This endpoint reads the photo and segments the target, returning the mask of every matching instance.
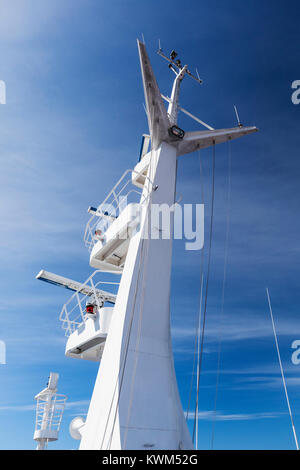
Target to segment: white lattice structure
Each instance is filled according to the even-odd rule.
[[[49,381],[46,388],[34,397],[37,400],[34,438],[38,443],[37,450],[42,450],[46,449],[49,442],[57,440],[67,397],[64,395],[57,393],[57,384],[59,375],[56,373],[50,373]]]

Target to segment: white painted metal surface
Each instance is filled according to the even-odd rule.
[[[93,314],[93,318],[86,316],[84,320],[68,338],[65,353],[67,357],[75,358],[94,361],[100,361],[102,356],[113,313],[113,307],[102,307]]]
[[[193,152],[197,150],[201,149],[217,144],[223,143],[246,135],[257,131],[258,130],[254,125],[249,127],[243,127],[206,131],[186,132],[183,140],[178,143],[178,156]]]
[[[77,281],[48,272],[42,269],[35,278],[51,284],[62,287],[75,292],[88,296],[95,295],[96,297],[108,302],[115,303],[116,295],[112,293],[102,290],[95,286],[95,282],[90,282],[93,277],[98,274],[96,270],[85,283],[81,283]],[[101,285],[105,285],[108,283],[98,281],[97,286]]]
[[[141,175],[134,170],[127,169],[101,204],[97,207],[96,211],[89,220],[86,226],[84,237],[84,243],[90,252],[99,239],[96,234],[96,231],[99,230],[104,233],[108,230],[109,227],[126,207],[130,203],[140,203],[142,191],[132,183],[132,174],[134,174],[137,179]]]
[[[178,109],[203,126],[210,130],[214,130],[215,129],[188,111],[183,108],[179,106],[178,105]],[[169,103],[171,102],[171,99],[161,94],[162,98]]]
[[[113,306],[107,305],[114,305],[119,286],[119,282],[103,281],[103,274],[97,269],[83,284],[78,283],[77,289],[64,305],[60,314],[59,318],[62,322],[62,326],[68,339],[66,345],[65,354],[69,357],[94,361],[100,361],[102,356],[113,312]],[[88,305],[92,306],[92,311],[88,312]]]
[[[127,205],[123,211],[119,215],[111,224],[103,235],[102,239],[97,241],[91,252],[90,259],[90,265],[93,267],[103,271],[112,272],[122,272],[126,257],[130,240],[133,234],[135,229],[139,223],[139,213],[140,204],[134,204],[132,203]]]
[[[171,240],[143,240],[141,235],[145,222],[146,212],[139,231],[131,240],[121,280],[110,331],[106,343],[81,443],[81,449],[145,449],[149,447],[157,449],[193,448],[185,422],[177,389],[171,344],[169,317],[170,275],[172,246]],[[152,195],[152,203],[166,202],[170,204],[174,203],[176,167],[176,150],[167,144],[162,144],[162,148],[153,153],[153,161],[151,171],[159,188]]]
[[[69,336],[78,329],[86,319],[86,303],[92,298],[95,305],[98,310],[102,307],[104,302],[108,302],[113,305],[115,302],[119,286],[119,281],[103,281],[103,275],[99,270],[95,270],[84,283],[78,283],[78,288],[63,306],[59,318],[62,323],[62,327],[65,331],[65,335]],[[108,288],[112,292],[107,292]]]
[[[132,183],[136,186],[143,188],[147,177],[147,173],[151,158],[152,153],[151,151],[146,154],[143,157],[138,163],[135,167],[133,172],[132,173]]]
[[[103,202],[97,208],[90,210],[93,214],[87,225],[84,238],[86,245],[91,252],[90,264],[102,271],[116,271],[122,273],[119,289],[115,298],[115,306],[107,316],[106,326],[97,325],[95,318],[85,316],[78,289],[73,296],[79,308],[79,317],[71,318],[69,307],[64,306],[61,317],[70,336],[67,345],[67,355],[75,354],[74,348],[79,346],[79,354],[93,354],[100,344],[101,351],[94,355],[94,360],[101,360],[99,369],[86,421],[78,434],[77,423],[74,427],[74,435],[81,437],[80,449],[192,449],[193,445],[184,416],[178,391],[173,361],[170,328],[170,284],[172,249],[172,239],[150,238],[148,220],[152,204],[166,204],[171,207],[175,201],[177,157],[199,149],[227,141],[256,131],[256,127],[244,127],[216,130],[207,125],[208,130],[193,132],[172,132],[177,125],[180,84],[186,73],[200,83],[200,78],[193,77],[186,66],[172,69],[176,75],[167,113],[144,44],[138,43],[151,144],[151,150],[147,153],[147,145],[143,143],[141,159],[133,171],[128,169]],[[135,201],[128,200],[120,202],[121,195],[135,197]],[[97,313],[101,323],[101,310],[103,305],[97,304]],[[138,226],[134,214],[138,210],[140,216]],[[89,342],[95,339],[99,344]],[[93,288],[103,287],[95,284]]]
[[[47,387],[34,397],[37,401],[36,412],[36,419],[34,437],[33,437],[37,442],[37,450],[43,450],[47,448],[48,442],[54,441],[58,439],[58,436],[65,404],[67,397],[57,393],[57,384],[59,375],[56,373],[51,373],[48,382]]]
[[[81,440],[82,436],[83,428],[84,430],[85,420],[81,417],[75,417],[71,422],[69,426],[69,431],[72,438],[76,440]]]
[[[172,240],[153,240],[143,236],[147,228],[147,221],[150,205],[164,203],[171,206],[174,202],[176,179],[176,157],[201,147],[210,145],[252,132],[255,128],[203,131],[195,133],[187,133],[185,138],[180,140],[169,134],[169,126],[177,123],[179,88],[185,69],[177,74],[173,88],[171,101],[167,114],[143,43],[138,42],[152,147],[149,157],[148,178],[154,184],[150,187],[145,180],[143,191],[144,199],[142,203],[144,209],[140,230],[131,239],[129,245],[114,311],[87,418],[80,447],[82,449],[189,449],[193,447],[184,417],[178,392],[173,362],[170,332],[170,284]]]

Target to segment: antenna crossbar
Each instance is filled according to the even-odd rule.
[[[101,289],[96,288],[94,289],[89,285],[87,285],[87,280],[85,283],[81,283],[44,270],[42,270],[37,274],[36,278],[45,282],[66,288],[67,289],[87,296],[91,296],[95,295],[100,298],[104,301],[115,304],[116,299],[116,295]],[[97,272],[96,270],[93,275]]]
[[[184,67],[179,59],[175,60],[176,56],[177,58],[177,53],[174,51],[171,52],[170,57],[166,56],[160,46],[157,52],[158,54],[159,55],[167,61],[168,61],[170,65],[169,66],[174,72],[174,66],[177,74],[176,68],[180,73]],[[186,68],[185,73],[193,79],[200,84],[202,85],[203,81],[199,76],[198,71],[196,71],[197,75],[192,74],[190,70]]]

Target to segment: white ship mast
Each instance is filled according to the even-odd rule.
[[[72,426],[72,435],[81,439],[80,449],[106,450],[111,449],[192,449],[193,445],[182,409],[174,368],[170,328],[170,288],[172,245],[172,237],[150,237],[148,232],[150,211],[154,204],[172,207],[175,201],[177,157],[255,132],[257,127],[239,127],[216,130],[179,106],[179,93],[182,80],[187,75],[201,83],[199,76],[195,77],[177,58],[174,50],[168,59],[160,48],[159,52],[167,61],[175,76],[170,99],[161,95],[144,44],[138,41],[138,45],[150,135],[144,135],[140,161],[133,170],[128,170],[115,186],[101,205],[96,208],[90,207],[89,212],[93,214],[86,227],[85,242],[91,251],[90,265],[97,269],[84,284],[43,271],[39,273],[38,278],[76,291],[64,306],[60,316],[68,338],[66,349],[66,356],[97,361],[101,361],[85,424],[81,419]],[[180,109],[207,129],[194,132],[185,132],[177,126],[177,119]],[[121,274],[120,284],[111,296],[106,289],[115,287],[117,283],[96,281],[101,272],[113,272]],[[140,193],[138,203],[120,203],[120,197],[125,189],[127,196]],[[169,102],[167,111],[162,99]]]
[[[110,327],[84,429],[80,449],[191,449],[193,445],[185,420],[178,391],[173,361],[170,330],[170,287],[172,239],[144,239],[150,204],[174,204],[176,181],[176,167],[177,157],[193,151],[245,135],[258,130],[253,127],[200,131],[183,133],[177,126],[178,105],[180,84],[187,73],[187,66],[172,67],[176,75],[167,113],[144,44],[138,41],[140,59],[151,143],[151,150],[135,169],[139,175],[143,166],[147,169],[147,179],[144,183],[142,200],[145,207],[139,230],[130,240]],[[91,265],[101,269],[101,263],[97,263],[96,245],[91,255]]]

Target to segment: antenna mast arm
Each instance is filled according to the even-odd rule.
[[[170,126],[170,122],[168,116],[167,111],[163,102],[159,88],[151,66],[149,58],[144,44],[138,41],[138,46],[143,83],[146,106],[146,110],[148,119],[149,130],[151,138],[151,142],[154,149],[158,148],[161,142],[168,140],[168,130]]]
[[[250,126],[248,127],[223,129],[215,130],[188,132],[186,132],[184,138],[178,142],[178,155],[182,155],[193,152],[197,150],[221,143],[238,138],[243,136],[257,131],[258,129],[254,126]]]

